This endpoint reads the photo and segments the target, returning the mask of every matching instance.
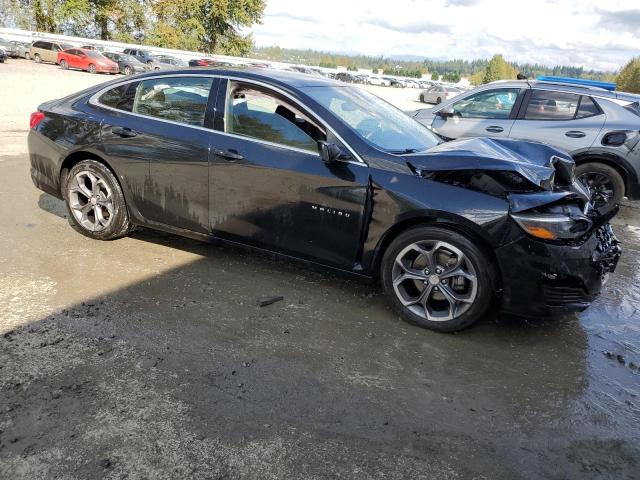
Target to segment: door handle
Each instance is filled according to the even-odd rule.
[[[497,126],[490,126],[486,128],[486,131],[494,133],[500,133],[504,131],[505,130],[501,127]]]
[[[568,131],[564,134],[568,137],[575,138],[581,138],[586,136],[586,134],[584,132],[580,131]]]
[[[240,154],[234,151],[229,151],[217,150],[213,152],[215,153],[215,155],[223,158],[228,161],[239,161],[244,159],[244,157]]]
[[[138,134],[129,128],[115,126],[111,128],[112,133],[121,137],[125,137],[126,138],[130,137],[134,137]]]

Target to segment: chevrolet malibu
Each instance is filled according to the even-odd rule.
[[[584,186],[575,180],[573,160],[559,150],[541,144],[505,139],[474,138],[443,143],[426,128],[387,103],[361,89],[321,77],[257,69],[237,70],[200,69],[154,72],[107,83],[42,105],[31,117],[29,144],[32,180],[38,188],[66,201],[71,227],[95,240],[112,240],[126,235],[137,225],[204,240],[218,239],[271,251],[381,282],[391,303],[407,321],[439,331],[455,331],[473,324],[492,306],[515,314],[546,315],[586,309],[599,292],[606,276],[615,269],[621,250],[608,222],[614,212],[603,215],[592,209]]]

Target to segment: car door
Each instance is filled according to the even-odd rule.
[[[514,123],[524,90],[516,87],[503,87],[477,92],[452,102],[448,102],[441,107],[436,107],[431,127],[439,134],[445,137],[453,139],[464,137],[507,137]]]
[[[318,139],[340,144],[334,134],[303,107],[282,92],[249,82],[229,81],[228,85],[220,88],[217,106],[216,132],[212,139],[210,171],[211,224],[214,235],[352,270],[359,254],[363,230],[364,212],[368,189],[368,168],[363,162],[339,161],[328,165],[323,162],[318,152]]]
[[[135,204],[143,218],[150,222],[204,234],[209,234],[209,198],[208,169],[211,114],[209,99],[215,100],[218,80],[210,76],[200,75],[180,76],[161,76],[128,83],[125,90],[113,94],[113,100],[109,97],[98,99],[99,103],[109,106],[102,125],[102,138],[104,149],[109,156],[139,175],[144,168],[144,182],[137,181],[131,188]]]
[[[66,58],[68,65],[72,68],[86,69],[86,65],[83,65],[82,58],[84,54],[80,51],[76,49],[67,50],[67,54]]]
[[[574,93],[549,90],[535,88],[526,94],[523,106],[510,133],[510,137],[517,139],[537,141],[551,145],[570,153],[589,148],[597,138],[605,122],[606,117],[595,101],[591,97]]]

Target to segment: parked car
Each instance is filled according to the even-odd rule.
[[[119,69],[120,73],[127,75],[131,75],[136,73],[140,73],[149,69],[146,64],[141,62],[134,57],[130,55],[122,53],[112,52],[104,52],[103,54],[104,56],[118,64]]]
[[[125,48],[123,53],[128,54],[134,57],[139,60],[139,61],[148,65],[151,67],[153,65],[154,61],[153,57],[149,51],[147,50],[136,48]]]
[[[543,142],[568,152],[577,163],[576,174],[591,189],[594,205],[602,211],[612,210],[625,195],[631,199],[640,199],[640,96],[585,87],[577,85],[530,80],[497,82],[481,86],[443,103],[432,110],[419,111],[413,114],[417,120],[444,137],[451,139],[482,136],[505,137]]]
[[[457,88],[439,84],[431,86],[431,87],[420,92],[419,97],[420,102],[425,103],[439,104],[446,100],[454,97],[460,94],[461,90]]]
[[[166,55],[157,55],[152,57],[153,59],[153,64],[151,69],[155,70],[176,68],[181,67],[187,67],[188,63],[178,58]]]
[[[390,86],[391,82],[388,80],[378,75],[370,75],[367,80],[367,83],[371,85],[382,86]]]
[[[28,59],[29,55],[29,50],[30,46],[28,43],[16,41],[12,41],[11,43],[15,46],[18,58],[23,58]]]
[[[409,79],[405,80],[405,86],[409,88],[419,88],[419,83],[416,81],[412,79]]]
[[[590,208],[588,192],[573,176],[573,160],[560,150],[542,144],[504,139],[477,138],[445,142],[399,110],[366,91],[324,78],[289,72],[262,70],[191,69],[178,72],[153,72],[100,85],[65,98],[44,103],[32,114],[28,139],[32,179],[37,187],[66,201],[71,227],[92,239],[107,240],[125,236],[136,224],[202,239],[221,239],[269,250],[366,277],[379,278],[390,301],[407,321],[440,331],[459,330],[480,319],[495,297],[507,311],[538,315],[585,309],[600,291],[604,274],[614,271],[621,249],[605,217]]]
[[[33,60],[37,63],[44,62],[57,63],[58,53],[61,51],[69,49],[74,47],[70,44],[62,42],[39,40],[32,43],[29,52],[29,58]]]
[[[5,53],[6,57],[14,58],[18,58],[18,53],[17,48],[13,43],[7,40],[4,40],[0,39],[0,51],[1,49]]]
[[[391,77],[385,77],[384,76],[385,80],[389,81],[391,87],[402,88],[406,86],[404,82],[400,79]]]
[[[4,63],[8,57],[7,56],[4,50],[0,49],[0,63]]]
[[[215,61],[211,59],[207,59],[201,58],[203,59],[195,59],[189,60],[188,65],[192,67],[203,67],[215,65]]]
[[[104,56],[96,50],[86,50],[78,48],[72,48],[59,52],[56,63],[63,69],[78,69],[86,71],[93,74],[98,73],[105,73],[114,74],[119,73],[119,67],[117,63]]]

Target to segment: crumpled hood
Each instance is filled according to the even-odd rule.
[[[523,178],[545,190],[552,190],[554,177],[558,175],[572,175],[574,161],[570,156],[555,148],[544,144],[518,140],[498,138],[467,138],[443,143],[432,148],[425,152],[405,156],[406,160],[415,168],[428,171],[483,170],[506,171],[512,171],[520,174]],[[567,184],[573,180],[566,178]]]
[[[534,142],[497,138],[469,138],[443,143],[424,152],[404,156],[411,169],[417,174],[425,178],[483,192],[488,194],[505,198],[509,203],[512,212],[517,212],[556,202],[566,198],[575,198],[585,206],[589,201],[589,191],[575,179],[575,163],[569,155],[550,146]]]

